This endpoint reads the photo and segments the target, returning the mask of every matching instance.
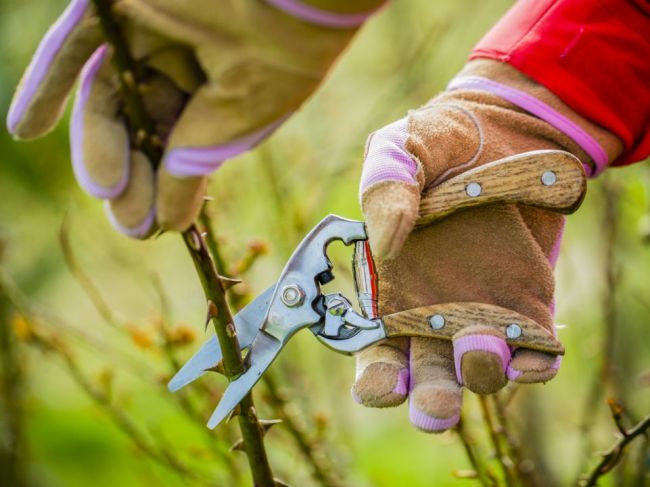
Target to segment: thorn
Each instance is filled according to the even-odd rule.
[[[244,442],[241,438],[235,442],[230,448],[229,450],[230,452],[237,451],[244,451]]]
[[[207,370],[216,372],[222,375],[226,375],[225,372],[223,361],[221,361],[223,360],[219,361],[217,365],[208,369],[205,370]]]
[[[203,198],[203,200],[207,202],[214,201],[214,197],[206,195]]]
[[[238,279],[231,278],[224,276],[219,276],[219,278],[224,288],[224,292],[228,290],[232,287],[243,282],[242,280]]]
[[[239,404],[226,416],[225,420],[225,424],[226,423],[230,422],[233,418],[239,415],[241,415],[241,408]]]
[[[207,305],[207,313],[205,321],[204,330],[204,332],[207,331],[208,325],[209,325],[211,320],[214,318],[218,317],[219,313],[219,309],[218,308],[214,302],[210,300],[208,300]]]
[[[452,474],[455,478],[460,479],[473,479],[478,478],[478,475],[476,471],[472,470],[460,470],[460,469],[452,472]]]
[[[236,328],[232,322],[229,322],[226,327],[226,332],[229,338],[233,338],[237,336]]]
[[[274,426],[283,422],[282,421],[281,419],[274,419],[272,420],[260,420],[259,423],[261,425],[263,430],[263,434],[265,434]]]
[[[281,480],[274,478],[273,480],[275,484],[275,487],[290,487],[290,485]]]

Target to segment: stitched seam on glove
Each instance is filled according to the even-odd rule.
[[[586,171],[593,177],[597,176],[607,167],[608,159],[606,152],[600,144],[583,129],[560,113],[540,100],[518,89],[484,78],[476,76],[465,76],[451,80],[447,88],[451,91],[463,89],[479,89],[500,97],[507,101],[512,103],[545,121],[571,139],[589,155],[595,164],[595,169],[588,164],[584,164]]]
[[[298,0],[266,0],[266,2],[280,10],[294,17],[311,23],[317,25],[325,27],[346,29],[359,27],[370,17],[383,8],[385,4],[381,5],[375,9],[368,12],[354,13],[348,14],[328,11],[306,4]]]

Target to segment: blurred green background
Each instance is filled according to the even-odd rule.
[[[1,323],[6,329],[2,361],[2,483],[14,461],[27,485],[60,486],[204,485],[249,485],[244,454],[225,451],[237,437],[234,424],[209,433],[202,424],[215,404],[224,379],[215,375],[202,381],[206,387],[190,386],[186,399],[199,417],[194,417],[163,385],[175,369],[161,343],[176,332],[171,354],[182,362],[202,343],[205,303],[196,275],[180,238],[171,234],[146,242],[131,241],[110,229],[100,204],[76,187],[69,162],[66,122],[40,141],[17,143],[0,129],[0,233],[3,279],[27,316],[14,314]],[[510,1],[421,0],[393,3],[365,27],[319,91],[268,143],[228,164],[212,178],[210,209],[226,262],[243,264],[263,241],[270,247],[244,271],[240,294],[261,292],[275,279],[289,253],[309,228],[329,212],[358,219],[357,185],[365,135],[431,98],[462,66],[471,47],[508,7]],[[605,399],[613,396],[624,408],[623,423],[629,426],[650,411],[650,221],[650,170],[647,163],[613,171],[591,184],[582,210],[570,219],[558,270],[557,321],[569,325],[559,333],[568,351],[558,378],[547,384],[520,388],[506,408],[515,442],[543,485],[569,485],[598,461],[592,454],[610,447],[617,432]],[[354,373],[354,359],[330,352],[305,333],[294,339],[273,369],[290,402],[287,406],[304,427],[315,450],[348,486],[406,486],[469,485],[477,481],[463,478],[472,468],[456,433],[428,436],[410,427],[406,407],[374,411],[357,406],[348,394]],[[15,86],[40,37],[66,4],[64,0],[1,0],[0,11],[0,113],[5,114]],[[276,475],[294,486],[318,485],[285,426],[271,428],[266,441]],[[648,439],[638,439],[615,472],[602,480],[602,485],[648,485]],[[112,313],[107,324],[66,265],[58,235],[65,217],[78,266],[90,277]],[[466,393],[465,426],[476,441],[484,463],[500,475],[476,396]],[[329,286],[353,295],[347,263],[351,252],[342,246],[331,251],[340,278]],[[74,379],[60,352],[61,348],[102,400],[95,400]],[[54,342],[54,352],[30,345],[33,327]],[[258,387],[257,402],[261,417],[274,418],[264,387]],[[170,467],[170,455],[194,474]],[[166,456],[146,454],[147,445]],[[125,434],[125,424],[138,430]]]

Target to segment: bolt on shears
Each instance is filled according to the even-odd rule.
[[[565,349],[552,334],[533,320],[512,310],[479,302],[462,302],[434,304],[382,316],[378,314],[376,296],[377,280],[364,223],[330,215],[319,222],[299,244],[287,262],[278,280],[233,317],[234,324],[241,348],[247,350],[247,370],[230,382],[207,425],[212,429],[225,419],[257,382],[292,337],[302,329],[308,328],[321,343],[340,353],[355,353],[384,339],[402,336],[426,337],[450,340],[465,327],[477,324],[487,325],[499,332],[510,346],[526,348],[562,356]],[[458,175],[429,190],[422,196],[417,226],[428,225],[458,210],[500,202],[524,204],[566,214],[572,213],[580,206],[586,191],[586,176],[581,162],[568,152],[553,150],[540,150],[506,157]],[[333,280],[332,265],[326,253],[328,245],[337,240],[354,247],[353,266],[360,312],[356,311],[349,299],[340,293],[322,294],[321,286]],[[176,391],[218,366],[222,355],[216,336],[206,342],[169,382],[169,390]]]

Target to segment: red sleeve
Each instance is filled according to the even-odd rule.
[[[472,52],[470,58],[488,58],[507,62],[554,93],[576,112],[618,136],[624,143],[624,153],[612,165],[623,165],[643,160],[650,155],[650,0],[519,0],[479,43]]]

